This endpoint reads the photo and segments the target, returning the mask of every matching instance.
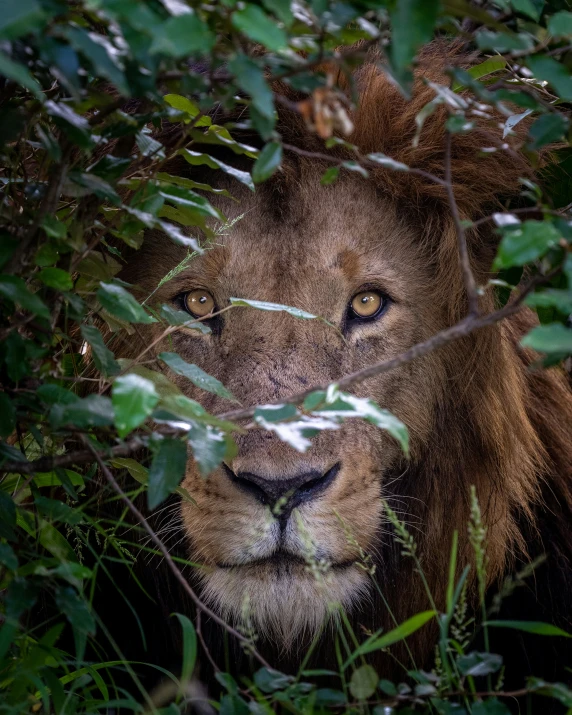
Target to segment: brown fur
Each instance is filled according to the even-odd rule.
[[[299,508],[302,530],[294,519],[286,535],[286,548],[301,555],[311,542],[316,556],[333,565],[359,557],[336,515],[377,565],[376,578],[399,621],[429,606],[419,582],[388,536],[380,497],[385,497],[411,526],[436,601],[442,608],[452,531],[459,530],[460,564],[472,561],[467,532],[470,485],[475,484],[487,528],[490,584],[527,560],[550,508],[561,526],[558,544],[543,544],[569,557],[566,521],[572,507],[571,395],[564,375],[556,368],[541,372],[528,369],[534,357],[519,346],[519,338],[536,322],[530,310],[519,315],[356,387],[355,394],[371,397],[405,421],[411,433],[411,461],[405,462],[396,443],[382,431],[360,421],[347,421],[339,431],[321,433],[306,454],[299,454],[272,434],[253,429],[238,438],[239,455],[228,465],[235,472],[254,472],[278,480],[312,468],[322,473],[339,461],[342,471],[323,497]],[[286,303],[322,316],[340,326],[349,300],[364,284],[386,291],[393,300],[384,316],[349,333],[345,340],[323,323],[242,308],[226,313],[210,338],[184,330],[172,336],[172,350],[219,378],[246,406],[285,398],[311,385],[334,381],[346,374],[398,354],[460,319],[467,311],[454,229],[442,187],[414,175],[379,169],[367,180],[347,172],[330,188],[318,185],[325,166],[315,160],[290,157],[282,173],[252,194],[218,175],[208,177],[241,199],[240,205],[217,196],[216,203],[230,219],[245,213],[232,229],[153,296],[160,303],[172,302],[178,294],[198,287],[210,290],[220,309],[232,296]],[[237,565],[273,552],[277,526],[268,509],[237,489],[220,469],[204,480],[191,461],[183,484],[198,503],[180,505],[192,557],[205,565],[200,576],[204,594],[223,614],[240,621],[246,595],[255,626],[288,648],[303,629],[315,630],[326,616],[328,601],[341,601],[364,625],[387,628],[393,623],[386,612],[368,609],[368,579],[358,567],[332,567],[320,581],[303,566]],[[417,148],[412,147],[416,114],[435,94],[425,80],[445,83],[444,65],[457,59],[437,44],[423,54],[412,101],[405,100],[372,60],[356,73],[359,101],[352,140],[364,152],[382,152],[411,166],[443,176],[445,136],[443,108],[427,119]],[[497,120],[453,139],[452,168],[455,195],[463,218],[479,219],[519,190],[519,178],[529,171],[517,148],[481,155],[480,148],[501,143]],[[185,254],[162,237],[152,234],[122,276],[150,293]],[[480,284],[487,281],[497,239],[488,228],[469,234],[473,268]],[[322,147],[305,133],[298,116],[283,114],[279,128],[288,140],[310,150]],[[179,387],[216,414],[232,405],[197,389],[179,377]],[[410,642],[418,659],[424,662],[431,646],[429,631]],[[481,311],[492,311],[495,301],[489,289],[480,300]],[[143,336],[144,344],[155,335],[151,327]],[[138,346],[132,344],[125,354],[136,354]]]

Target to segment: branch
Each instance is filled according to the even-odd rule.
[[[476,284],[470,262],[465,232],[464,228],[462,224],[454,194],[451,173],[451,133],[447,131],[446,136],[445,161],[445,186],[452,217],[454,222],[457,238],[459,257],[466,291],[468,299],[468,316],[474,316],[478,315],[478,293]]]
[[[167,564],[174,575],[194,604],[200,611],[212,619],[249,649],[252,654],[264,667],[271,668],[267,661],[256,651],[250,640],[227,623],[203,603],[192,588],[175,563],[168,549],[163,542],[157,535],[144,516],[124,492],[109,469],[104,463],[100,455],[93,447],[87,438],[82,434],[81,439],[95,459],[107,481],[138,521],[161,552]]]

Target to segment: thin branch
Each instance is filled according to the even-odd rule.
[[[170,569],[196,607],[244,645],[264,667],[271,668],[269,664],[256,650],[249,639],[228,624],[213,611],[204,604],[192,588],[175,563],[167,547],[157,535],[144,516],[124,492],[99,454],[86,437],[82,434],[81,439],[97,462],[106,480],[118,495],[148,534],[152,542],[158,547]]]
[[[446,131],[445,166],[445,186],[452,217],[454,222],[457,239],[459,258],[468,299],[468,316],[474,316],[478,315],[478,294],[476,282],[472,271],[466,238],[465,230],[462,224],[454,194],[452,181],[451,138],[451,133]]]

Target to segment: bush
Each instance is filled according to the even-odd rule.
[[[208,202],[210,187],[169,173],[173,158],[184,156],[190,164],[215,168],[253,189],[279,169],[286,146],[275,128],[277,105],[301,112],[332,162],[322,181],[331,184],[342,171],[409,170],[381,153],[362,156],[342,138],[351,124],[352,93],[333,85],[325,69],[329,61],[348,78],[374,45],[381,49],[384,69],[407,95],[411,87],[414,57],[437,33],[482,51],[472,69],[450,68],[451,85],[436,87],[434,99],[418,114],[419,126],[439,106],[446,108],[448,134],[472,132],[476,113],[499,112],[506,133],[529,124],[524,151],[532,167],[544,163],[543,184],[525,180],[520,208],[492,216],[502,238],[495,264],[500,305],[492,320],[501,320],[524,302],[537,309],[541,323],[522,342],[543,354],[544,365],[556,364],[572,353],[572,331],[566,322],[572,309],[569,119],[572,15],[559,0],[499,0],[475,4],[429,0],[399,0],[392,2],[226,2],[199,5],[177,0],[23,0],[5,3],[0,20],[1,273],[0,416],[0,581],[3,594],[0,634],[0,709],[4,712],[88,713],[107,708],[140,711],[146,707],[176,714],[193,696],[195,660],[204,658],[192,620],[179,613],[184,659],[166,679],[174,686],[152,697],[138,689],[136,667],[117,652],[113,660],[97,660],[119,634],[107,633],[91,604],[99,581],[119,561],[127,571],[145,554],[134,542],[148,534],[147,551],[164,555],[175,574],[181,569],[138,508],[142,502],[152,511],[176,492],[182,500],[193,498],[180,487],[189,444],[204,476],[234,452],[233,432],[242,418],[253,417],[263,430],[281,423],[283,439],[298,444],[316,432],[347,416],[367,419],[393,435],[408,452],[406,425],[376,405],[335,388],[302,394],[280,408],[237,409],[227,416],[211,415],[191,400],[165,393],[164,373],[115,358],[112,343],[141,324],[160,322],[165,337],[182,325],[207,329],[184,313],[139,300],[116,274],[148,230],[159,230],[192,253],[202,249],[192,227],[212,235],[212,218],[225,227],[225,217]],[[277,672],[262,659],[250,634],[227,629],[258,662],[250,680],[239,685],[228,673],[216,673],[223,692],[216,706],[221,712],[328,711],[418,712],[498,714],[507,712],[500,656],[475,650],[472,631],[464,620],[464,571],[456,580],[454,544],[447,611],[416,614],[390,632],[372,634],[341,659],[339,687],[320,687],[320,673],[301,671],[297,678]],[[361,656],[402,640],[435,618],[438,622],[437,657],[433,672],[410,671],[399,684],[383,680]],[[162,363],[211,393],[229,396],[223,384],[167,351]],[[535,692],[556,699],[572,710],[572,693],[565,685],[529,680],[520,694]],[[475,497],[471,530],[481,584],[485,581],[484,534]],[[420,572],[413,537],[389,509],[398,543]],[[212,148],[223,147],[252,160],[250,172],[221,162]],[[547,623],[495,623],[557,638],[568,635]],[[235,300],[255,310],[285,310],[300,319],[318,319],[293,307]],[[471,309],[477,298],[467,259],[463,264]],[[136,686],[126,691],[115,683],[118,670],[126,673]],[[492,318],[470,314],[464,335]],[[341,145],[356,157],[350,161],[328,151]],[[200,611],[209,613],[185,580],[187,593]],[[487,690],[476,690],[474,676],[488,676]],[[457,230],[462,257],[466,225],[459,220]],[[250,146],[239,140],[245,131],[255,138]],[[516,288],[524,268],[531,281]]]

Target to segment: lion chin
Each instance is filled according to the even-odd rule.
[[[341,608],[350,613],[355,604],[367,596],[369,590],[367,574],[356,564],[307,564],[301,558],[279,554],[272,558],[239,566],[218,566],[202,576],[204,597],[225,619],[243,629],[247,629],[272,642],[278,643],[284,651],[292,650],[301,639],[313,638],[325,627],[336,623]]]

